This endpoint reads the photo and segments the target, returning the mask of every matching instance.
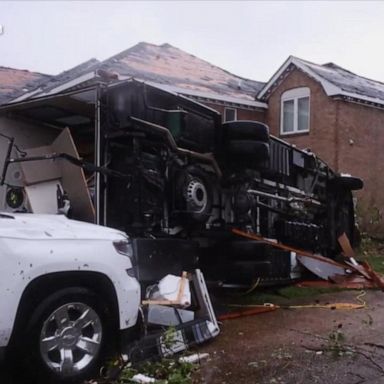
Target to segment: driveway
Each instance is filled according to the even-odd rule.
[[[210,358],[202,363],[199,382],[214,384],[249,384],[253,383],[268,384],[332,383],[337,384],[384,383],[384,292],[370,290],[362,298],[367,304],[367,308],[350,310],[337,310],[314,308],[290,309],[281,309],[255,316],[223,321],[222,333],[210,344],[200,350],[204,352],[209,352]],[[319,295],[315,298],[306,299],[304,304],[320,304],[345,302],[356,303],[357,291],[344,291],[336,293]]]

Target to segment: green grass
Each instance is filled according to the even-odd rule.
[[[382,256],[375,256],[377,257],[371,256],[364,259],[368,262],[375,272],[379,273],[384,275],[384,257]]]
[[[372,239],[366,236],[362,237],[360,246],[357,252],[359,260],[365,260],[370,264],[374,271],[384,275],[384,242]]]
[[[233,295],[229,300],[232,304],[255,305],[261,305],[265,303],[270,303],[278,305],[282,305],[290,303],[294,301],[301,301],[305,299],[314,298],[321,294],[337,292],[343,290],[337,286],[329,288],[307,287],[299,287],[294,285],[278,288],[260,289],[256,290],[250,294],[241,296],[242,295]]]

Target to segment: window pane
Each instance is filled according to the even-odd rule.
[[[289,132],[293,132],[294,128],[294,100],[288,100],[283,102],[283,127],[282,131],[286,133]]]
[[[302,98],[298,99],[298,131],[305,131],[309,129],[309,97],[304,97],[306,98]]]
[[[230,108],[225,108],[225,122],[229,121],[233,121],[236,120],[236,109]]]

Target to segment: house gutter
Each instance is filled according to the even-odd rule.
[[[37,103],[43,101],[54,99],[60,97],[70,96],[85,92],[91,90],[96,90],[97,86],[98,85],[94,85],[83,88],[80,88],[69,92],[65,92],[53,95],[45,96],[38,97],[31,99],[15,102],[10,102],[6,104],[1,105],[0,108],[0,112],[5,111],[12,109],[17,109],[17,107],[24,106],[31,104]]]

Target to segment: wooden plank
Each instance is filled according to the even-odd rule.
[[[341,248],[345,257],[351,258],[355,258],[357,256],[356,255],[345,232],[343,234],[338,237],[338,241]]]

